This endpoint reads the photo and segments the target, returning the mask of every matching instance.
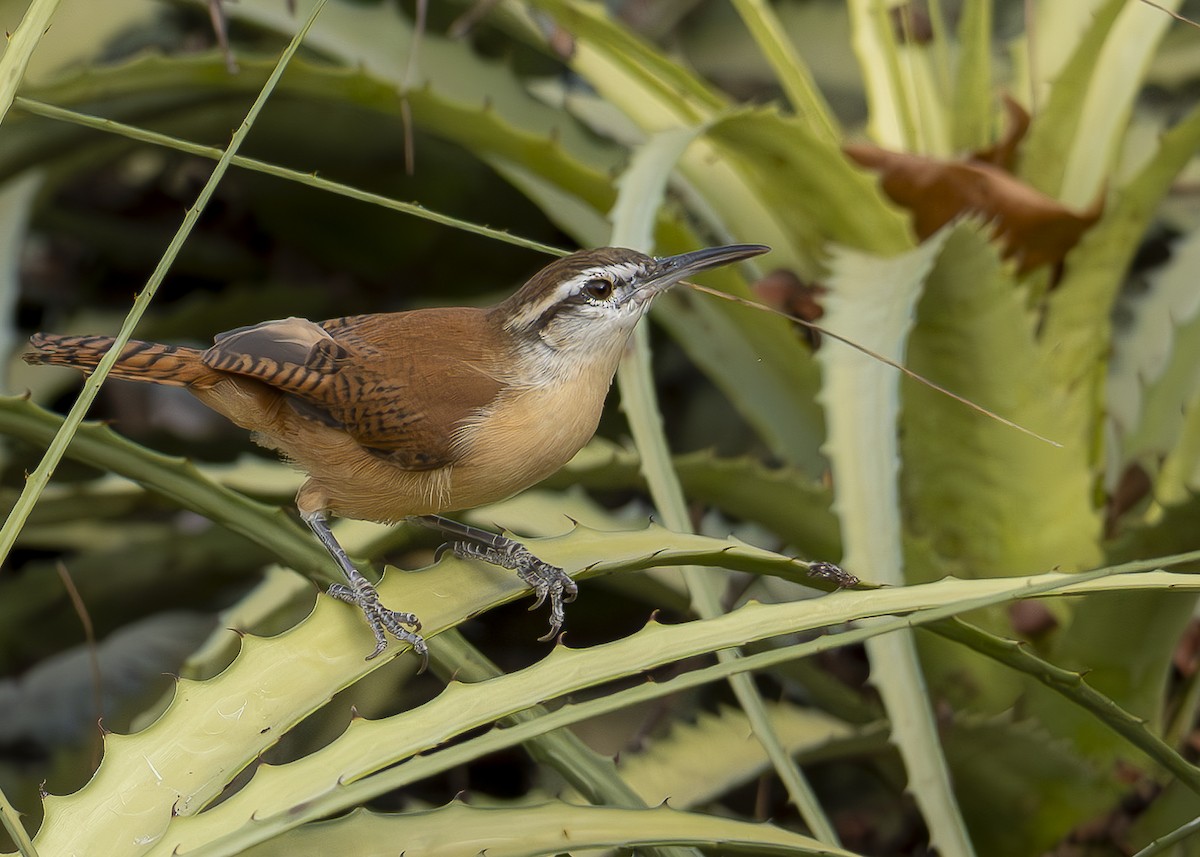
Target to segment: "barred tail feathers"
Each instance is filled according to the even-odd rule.
[[[202,351],[194,348],[134,340],[128,342],[110,373],[110,377],[175,386],[186,386],[215,374],[201,362]],[[114,342],[114,337],[97,335],[83,336],[37,333],[29,339],[32,350],[25,353],[22,358],[29,364],[59,365],[77,368],[90,375]]]

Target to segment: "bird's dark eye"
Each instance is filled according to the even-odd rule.
[[[612,281],[601,278],[596,278],[590,280],[584,284],[582,291],[583,295],[591,300],[603,301],[608,299],[612,296],[614,288]]]

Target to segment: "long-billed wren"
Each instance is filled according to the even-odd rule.
[[[335,560],[347,583],[331,585],[329,595],[361,607],[378,643],[368,660],[386,649],[388,632],[424,656],[427,650],[416,615],[384,608],[372,584],[354,567],[328,527],[327,514],[388,523],[410,518],[453,535],[455,552],[512,568],[533,588],[538,604],[550,600],[550,639],[563,624],[563,604],[576,596],[576,583],[561,569],[542,562],[517,541],[440,517],[440,513],[470,508],[504,499],[550,475],[568,461],[594,434],[610,384],[632,331],[658,294],[693,273],[768,252],[763,245],[729,245],[657,259],[622,247],[580,251],[547,265],[509,298],[490,308],[452,307],[344,317],[317,323],[294,317],[220,333],[208,350],[130,340],[110,373],[117,378],[183,387],[308,474],[295,499],[301,516]],[[30,339],[29,363],[67,365],[91,372],[114,342],[110,336],[72,336],[38,333]]]

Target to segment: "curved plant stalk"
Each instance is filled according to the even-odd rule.
[[[21,821],[20,816],[8,800],[5,794],[0,789],[0,822],[16,844],[21,857],[38,857],[38,853],[32,842]]]
[[[1196,794],[1200,796],[1200,770],[1183,758],[1164,740],[1152,732],[1144,719],[1126,711],[1111,699],[1088,685],[1083,675],[1057,666],[1039,657],[1021,643],[994,635],[956,618],[927,625],[929,631],[959,643],[996,661],[1033,677],[1065,698],[1094,715],[1097,719],[1173,774]]]
[[[621,406],[626,415],[653,501],[669,528],[684,533],[692,530],[680,482],[673,469],[651,373],[648,335],[644,324],[636,330],[629,350],[618,368],[617,383],[621,392]],[[679,158],[703,128],[662,131],[636,152],[629,168],[620,180],[618,202],[613,211],[612,244],[650,250],[653,243],[653,228],[669,179]],[[822,842],[839,845],[837,833],[820,806],[810,785],[786,750],[772,726],[758,691],[749,675],[740,674],[730,678],[731,687],[795,805],[811,831]],[[719,592],[719,578],[690,565],[681,569],[696,613],[703,618],[712,618],[723,613]],[[741,654],[735,650],[721,650],[716,654],[721,661],[735,660]]]
[[[404,202],[323,178],[315,173],[306,173],[236,154],[230,161],[232,165],[415,217],[473,234],[552,255],[564,255],[567,251],[496,229],[437,212],[417,204]],[[25,112],[114,134],[136,141],[159,146],[199,157],[220,161],[222,149],[191,142],[117,121],[91,115],[20,95],[15,101],[15,106]],[[240,73],[250,73],[243,69]]]
[[[762,0],[733,0],[733,5],[761,51],[772,67],[797,116],[813,130],[835,145],[840,142],[841,135],[830,107],[817,87],[807,64],[796,50],[772,7]]]
[[[1179,827],[1175,830],[1164,836],[1157,839],[1144,848],[1138,851],[1133,857],[1151,857],[1164,853],[1170,848],[1200,832],[1200,817],[1197,817]]]
[[[882,363],[844,348],[828,347],[817,352],[825,375],[821,398],[827,416],[828,436],[824,449],[831,462],[835,486],[834,507],[840,521],[846,551],[844,562],[850,572],[872,581],[895,586],[904,585],[898,478],[900,460],[896,428],[899,416],[899,376]],[[874,639],[867,643],[872,682],[879,690],[892,725],[892,738],[904,761],[909,787],[929,826],[932,845],[948,855],[972,855],[974,851],[953,791],[912,635],[904,631],[888,639]],[[944,231],[909,254],[884,260],[842,249],[835,257],[823,325],[852,341],[865,343],[895,362],[901,360],[923,285],[949,232]]]
[[[0,59],[0,124],[4,120],[23,81],[26,69],[39,42],[50,25],[50,21],[61,0],[34,0],[30,4],[16,29],[7,38],[7,44]]]

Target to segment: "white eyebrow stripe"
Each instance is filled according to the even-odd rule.
[[[614,277],[619,281],[627,282],[642,271],[642,266],[634,261],[616,265],[598,266],[584,270],[560,286],[555,296],[555,300],[561,300],[578,293],[584,284],[593,279]]]

